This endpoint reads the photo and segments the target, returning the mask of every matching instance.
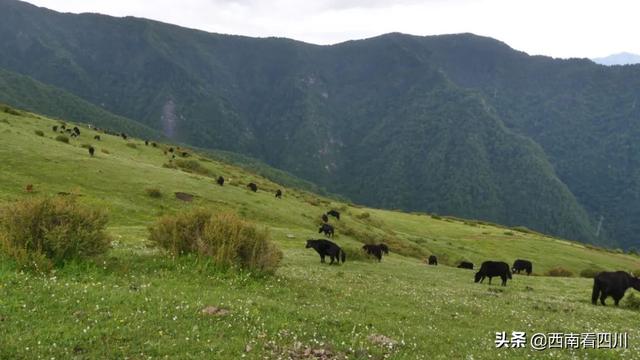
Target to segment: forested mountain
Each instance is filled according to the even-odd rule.
[[[0,0],[0,67],[68,92],[110,112],[139,122],[175,140],[202,147],[221,149],[249,155],[367,205],[451,214],[528,227],[573,239],[610,245],[632,246],[640,226],[632,220],[640,213],[640,159],[637,99],[640,95],[640,66],[604,67],[587,60],[563,60],[527,56],[498,41],[469,34],[427,37],[393,34],[330,46],[318,46],[285,39],[261,39],[207,33],[138,18],[116,18],[93,14],[62,14],[11,0]],[[596,239],[596,225],[603,216],[602,230]]]

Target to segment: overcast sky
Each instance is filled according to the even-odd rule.
[[[589,0],[367,0],[132,0],[27,0],[31,3],[64,12],[95,12],[117,16],[134,15],[212,32],[253,36],[281,36],[318,44],[330,44],[352,39],[359,39],[390,32],[399,32],[422,35],[468,32],[493,37],[530,54],[540,54],[558,57],[596,57],[626,51],[640,54],[640,1],[624,0],[595,1]]]

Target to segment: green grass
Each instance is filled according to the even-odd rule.
[[[532,260],[536,276],[560,265],[576,274],[595,264],[604,269],[640,270],[640,258],[536,234],[458,219],[357,207],[298,190],[284,189],[284,199],[275,199],[274,190],[283,187],[233,166],[213,160],[199,162],[209,176],[163,167],[170,155],[163,155],[162,146],[130,148],[122,138],[102,134],[102,142],[92,142],[94,131],[83,127],[80,137],[67,144],[55,141],[54,120],[0,113],[0,201],[8,201],[63,192],[79,195],[80,202],[105,209],[110,213],[109,232],[115,240],[109,254],[92,262],[73,264],[46,276],[17,272],[10,260],[0,260],[0,358],[217,358],[301,358],[306,348],[323,349],[352,358],[446,359],[545,358],[634,358],[640,348],[639,312],[623,300],[621,308],[592,306],[590,302],[591,279],[516,275],[506,288],[473,283],[473,272],[449,266],[464,258],[477,264],[489,259],[513,262],[517,257]],[[283,265],[273,277],[258,277],[245,273],[221,271],[195,257],[172,258],[147,245],[147,226],[162,214],[184,211],[195,206],[234,212],[267,228],[284,253]],[[551,350],[539,353],[528,349],[494,349],[495,331],[560,332],[629,331],[630,349],[625,352],[612,350],[579,351]],[[322,266],[315,251],[303,248],[307,238],[319,238],[317,227],[320,215],[332,207],[342,211],[341,221],[332,221],[337,230],[336,243],[352,249],[374,239],[387,241],[393,253],[381,262],[347,260],[343,266]],[[374,344],[368,338],[379,333],[399,342],[393,349]],[[226,316],[203,315],[200,311],[208,305],[230,310]],[[435,253],[443,266],[424,266],[424,257]],[[175,191],[196,195],[192,203],[175,199]],[[82,146],[88,142],[100,150],[91,158]],[[164,196],[152,199],[146,192],[151,188],[160,190]],[[255,181],[261,190],[253,194],[245,186]],[[221,174],[227,181],[222,188],[214,181]],[[33,184],[33,193],[25,192],[26,184]],[[44,137],[34,134],[42,129]]]

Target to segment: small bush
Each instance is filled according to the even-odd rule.
[[[573,272],[567,269],[561,267],[558,267],[547,270],[545,273],[546,276],[559,277],[573,277]]]
[[[81,144],[81,148],[83,148],[88,149],[92,147],[92,145],[88,144]]]
[[[436,214],[432,214],[431,217],[432,219],[441,220],[442,220],[442,216],[441,218],[440,216]]]
[[[592,267],[588,268],[582,270],[579,274],[580,277],[589,278],[594,278],[598,273],[603,271],[604,270],[594,265]]]
[[[105,154],[110,154],[110,151],[108,149],[102,148],[101,147],[101,152]]]
[[[7,105],[0,105],[0,109],[4,112],[9,114],[18,116],[22,114],[19,110],[13,108]]]
[[[162,196],[162,194],[160,190],[156,188],[149,188],[145,190],[145,191],[148,196],[154,198],[161,198]]]
[[[624,298],[624,304],[629,308],[636,310],[640,310],[640,297],[637,297],[633,292]]]
[[[352,261],[356,261],[377,262],[377,258],[371,255],[369,255],[360,247],[356,247],[344,245],[342,248],[345,253],[347,262]]]
[[[199,161],[195,160],[190,160],[176,159],[174,163],[177,167],[187,172],[195,173],[203,175],[209,175],[211,174],[210,170],[204,167]]]
[[[225,268],[234,267],[240,267],[263,273],[274,273],[282,258],[282,253],[271,241],[267,229],[261,229],[239,218],[234,214],[225,213],[213,214],[208,210],[198,209],[187,213],[161,217],[156,223],[150,227],[150,241],[174,255],[180,255],[192,253],[211,259],[215,264]]]
[[[56,136],[55,140],[65,143],[69,144],[69,138],[65,135],[61,135],[63,134]]]
[[[19,267],[40,271],[47,271],[54,267],[59,267],[70,261],[81,260],[104,253],[108,250],[110,243],[110,237],[104,232],[107,222],[107,216],[101,211],[80,205],[72,198],[58,198],[39,198],[27,199],[6,205],[0,209],[0,251],[16,261]]]
[[[44,136],[44,132],[41,130],[35,130],[34,133],[38,136]]]
[[[506,231],[505,230],[504,235],[510,236],[514,236],[515,234],[514,232],[510,231]]]
[[[367,219],[371,216],[370,215],[368,212],[362,212],[364,213],[357,214],[356,217],[357,218],[362,220]]]
[[[126,143],[126,146],[134,149],[137,149],[137,145],[134,143]]]

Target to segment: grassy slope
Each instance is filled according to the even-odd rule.
[[[587,279],[515,276],[507,288],[474,284],[471,271],[445,266],[427,267],[420,261],[431,252],[450,265],[463,258],[478,263],[489,258],[511,262],[516,258],[532,259],[536,274],[559,265],[577,272],[596,263],[607,269],[640,269],[639,257],[603,251],[539,235],[516,232],[509,236],[504,228],[478,224],[472,226],[457,220],[436,220],[428,216],[361,208],[331,201],[306,192],[285,189],[284,199],[276,200],[271,192],[279,186],[239,169],[213,161],[200,161],[204,166],[230,180],[230,186],[218,187],[212,178],[161,167],[169,159],[160,151],[133,139],[137,149],[126,146],[124,140],[104,134],[101,142],[92,141],[93,132],[83,128],[81,137],[67,145],[52,139],[51,120],[0,114],[0,200],[12,200],[34,195],[24,192],[25,184],[33,184],[37,195],[69,192],[79,194],[82,201],[109,209],[110,231],[117,241],[108,256],[94,264],[69,266],[49,278],[15,272],[8,262],[0,264],[0,358],[75,357],[140,358],[166,356],[181,358],[237,358],[250,344],[249,358],[289,357],[297,345],[349,353],[353,357],[435,358],[466,358],[526,357],[534,354],[528,350],[496,350],[493,345],[495,331],[561,332],[629,331],[631,348],[625,355],[632,359],[640,348],[637,312],[623,305],[620,309],[593,307],[589,302],[591,281]],[[221,273],[192,258],[173,260],[145,246],[146,226],[158,215],[198,205],[231,210],[270,228],[273,237],[285,252],[284,266],[273,279],[259,279],[237,273]],[[412,256],[390,255],[380,264],[348,258],[345,265],[337,267],[321,266],[315,252],[304,249],[304,240],[316,236],[317,217],[329,208],[341,208],[346,216],[336,224],[339,245],[355,250],[361,243],[344,232],[386,239],[393,251]],[[370,334],[383,334],[404,343],[391,350],[367,341]],[[199,312],[206,305],[224,306],[232,311],[225,317],[206,317]],[[180,202],[172,196],[176,190],[198,195],[193,204]],[[601,350],[584,353],[596,358],[622,356],[620,352]],[[146,197],[145,188],[158,188],[165,194],[161,200]],[[569,357],[573,353],[556,350],[534,355]],[[82,143],[91,143],[98,148],[96,157],[90,158]],[[244,187],[250,181],[257,182],[262,190],[254,195]],[[45,132],[44,138],[33,134],[37,128]],[[369,218],[359,219],[356,215],[368,212]]]

